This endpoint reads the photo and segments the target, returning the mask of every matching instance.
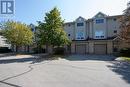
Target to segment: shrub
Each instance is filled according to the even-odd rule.
[[[120,50],[120,56],[130,57],[130,48],[124,48]]]
[[[12,52],[10,51],[12,50],[7,47],[0,47],[0,53],[7,53]]]
[[[57,55],[64,55],[65,53],[65,48],[61,47],[56,47],[58,48],[54,48],[54,54]]]
[[[34,48],[33,49],[34,53],[46,53],[46,50],[42,48],[36,48],[38,47]]]

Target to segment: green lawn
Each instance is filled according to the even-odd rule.
[[[122,56],[123,60],[130,62],[130,57],[123,57]]]

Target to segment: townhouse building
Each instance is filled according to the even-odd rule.
[[[64,23],[64,25],[63,27],[68,37],[72,42],[70,46],[67,47],[67,51],[73,54],[111,54],[120,50],[121,46],[119,44],[121,43],[119,42],[121,38],[119,37],[118,36],[118,35],[120,31],[120,18],[122,15],[109,16],[101,12],[98,12],[93,18],[87,19],[84,18],[80,16],[75,21],[71,22]],[[34,44],[30,46],[23,46],[20,51],[25,52],[34,52],[33,48],[35,48],[37,47],[35,41],[34,42]],[[5,40],[1,35],[0,38],[0,46],[7,46],[11,47],[10,45],[6,44],[5,45]],[[32,31],[35,33],[37,33],[34,27],[34,25],[30,24],[31,28],[32,26]],[[45,45],[43,49],[46,49]],[[36,39],[34,36],[34,41]],[[14,47],[13,50],[14,51],[15,51]]]
[[[113,52],[117,52],[119,50],[118,39],[120,39],[120,38],[116,36],[119,34],[120,30],[120,23],[119,18],[120,20],[121,15],[111,16],[109,16],[101,12],[100,12],[93,17],[93,18],[86,20],[86,19],[82,17],[78,17],[74,22],[69,22],[64,24],[64,29],[69,39],[72,40],[72,43],[70,47],[70,53],[75,54],[112,54]]]

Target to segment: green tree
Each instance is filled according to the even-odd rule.
[[[7,40],[7,41],[13,45],[13,46],[16,45],[16,53],[17,51],[19,46],[23,46],[32,44],[33,38],[33,32],[32,32],[30,27],[28,25],[18,22],[12,21],[8,21],[4,23],[3,25],[3,29],[2,33],[3,31],[3,35]]]
[[[121,23],[120,27],[121,29],[120,34],[119,34],[121,38],[122,38],[128,43],[130,43],[130,1],[127,5],[127,7],[124,11],[123,16],[122,16],[120,21]]]
[[[66,45],[70,43],[70,40],[68,39],[66,34],[63,29],[63,24],[64,22],[61,17],[60,14],[59,10],[55,7],[56,8],[53,8],[50,12],[46,13],[45,19],[44,22],[38,22],[39,26],[38,24],[39,34],[38,32],[39,39],[39,43],[42,45],[46,45],[47,49],[48,52],[48,46],[52,45],[53,47],[56,46],[61,46]]]

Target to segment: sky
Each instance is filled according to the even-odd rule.
[[[105,14],[110,16],[115,15],[120,15],[122,14],[124,9],[126,9],[128,0],[15,0],[15,13],[13,17],[4,17],[0,16],[0,20],[4,20],[11,19],[13,20],[22,22],[28,24],[32,23],[36,25],[37,25],[37,21],[43,21],[45,16],[45,13],[49,11],[55,7],[55,6],[59,9],[61,13],[61,17],[66,21],[64,22],[70,22],[74,21],[80,16],[84,17],[86,19],[92,18],[94,16],[99,12],[101,12],[105,13]]]

